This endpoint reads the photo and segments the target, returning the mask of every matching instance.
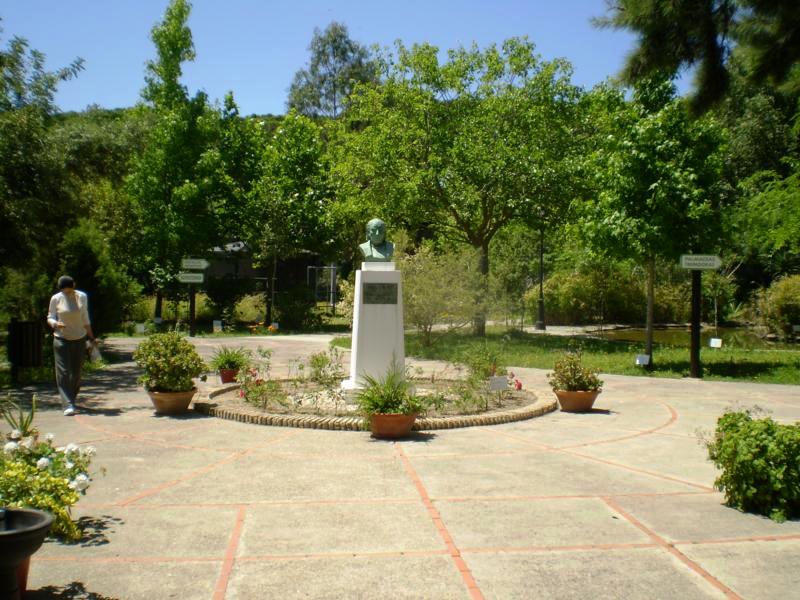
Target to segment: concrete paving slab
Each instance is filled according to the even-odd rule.
[[[796,598],[800,589],[800,540],[766,541],[725,544],[681,545],[680,550],[726,584],[742,597],[751,600],[772,600],[778,598]]]
[[[414,463],[432,498],[490,496],[498,497],[511,496],[575,496],[588,495],[597,496],[632,493],[677,492],[696,491],[693,487],[671,480],[633,471],[621,466],[614,466],[558,452],[543,452],[539,454],[519,457],[503,456],[476,457],[465,460],[456,458]]]
[[[486,599],[532,598],[567,599],[651,600],[655,598],[679,598],[683,600],[723,598],[721,593],[671,555],[657,549],[643,548],[602,552],[598,551],[555,552],[531,554],[479,554],[465,553],[464,557]]]
[[[493,501],[436,501],[435,505],[453,537],[455,544],[465,552],[475,549],[539,548],[546,547],[582,546],[600,544],[647,544],[651,542],[650,537],[618,515],[602,500],[594,498],[579,499],[573,498],[558,499],[528,499]]]
[[[91,466],[94,481],[87,493],[86,499],[93,503],[118,503],[130,501],[142,494],[150,493],[171,482],[187,478],[193,473],[208,466],[227,459],[231,454],[208,450],[166,447],[144,443],[138,440],[126,440],[114,439],[107,441],[98,441],[94,444],[97,449],[97,455]]]
[[[73,511],[73,516],[85,527],[88,534],[79,545],[81,558],[89,559],[106,557],[135,558],[159,556],[163,558],[198,557],[223,560],[230,536],[236,521],[238,509],[234,507],[183,506],[179,507],[160,506],[153,509],[105,507],[101,510],[78,505]],[[69,557],[75,554],[75,545],[48,541],[37,556],[43,558]]]
[[[335,504],[321,502],[306,504],[286,504],[250,507],[247,511],[237,557],[276,555],[332,554],[347,553],[391,553],[445,551],[445,547],[424,507],[416,499],[405,503],[382,502]]]
[[[237,562],[233,571],[226,598],[230,600],[250,600],[258,598],[305,599],[333,599],[356,598],[360,600],[413,599],[469,600],[467,589],[449,557],[436,555],[423,557],[407,556],[368,556],[323,557],[300,560],[255,562]]]
[[[721,540],[775,535],[780,536],[795,535],[800,537],[800,521],[775,522],[766,517],[742,512],[724,505],[722,494],[714,493],[688,496],[622,497],[616,498],[617,504],[662,537],[672,542],[687,541]]]
[[[76,558],[72,560],[46,561],[33,561],[29,575],[27,600],[50,600],[54,598],[105,600],[151,600],[155,599],[204,600],[211,598],[222,565],[221,561],[184,562],[180,561],[171,562],[147,561],[140,562],[101,560],[95,562]]]
[[[188,503],[200,501],[213,503],[226,502],[255,503],[261,501],[330,499],[408,499],[417,497],[416,490],[397,459],[373,460],[366,464],[357,458],[331,456],[325,458],[285,456],[275,459],[268,454],[263,453],[258,455],[249,455],[228,463],[221,469],[217,469],[203,477],[180,483],[152,496],[143,499],[142,503]],[[285,429],[293,434],[304,430]]]
[[[707,460],[707,450],[695,439],[688,439],[678,443],[666,436],[643,435],[634,438],[624,439],[614,443],[606,443],[575,448],[574,452],[625,464],[629,466],[653,471],[711,488],[718,472],[713,464]]]
[[[436,459],[444,457],[461,457],[465,459],[471,456],[518,454],[529,454],[540,452],[541,449],[531,445],[521,435],[520,438],[489,436],[480,426],[455,430],[438,430],[417,441],[401,441],[404,451],[408,456],[421,459]]]

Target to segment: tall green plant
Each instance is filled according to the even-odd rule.
[[[193,378],[197,377],[205,371],[206,366],[192,344],[176,332],[166,332],[152,335],[139,344],[133,355],[134,360],[145,371],[138,380],[148,391],[163,392],[187,391],[194,388]]]

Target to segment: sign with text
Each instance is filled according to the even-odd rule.
[[[198,258],[183,258],[181,261],[181,268],[189,270],[204,270],[209,267],[210,263],[206,259]]]
[[[394,305],[398,303],[398,285],[395,283],[364,283],[362,291],[363,304],[385,304]]]
[[[721,258],[715,255],[682,255],[680,259],[680,266],[685,269],[696,270],[715,270],[721,267]]]
[[[204,279],[204,273],[180,272],[177,277],[178,281],[182,283],[195,284],[203,283]]]
[[[508,381],[507,377],[503,376],[493,376],[489,378],[489,391],[503,391],[508,389]]]

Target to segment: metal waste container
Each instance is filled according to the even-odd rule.
[[[42,365],[43,330],[41,321],[23,321],[13,320],[9,323],[7,340],[8,348],[8,359],[12,366],[12,372],[21,367],[38,367]]]

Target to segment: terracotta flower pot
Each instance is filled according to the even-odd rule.
[[[417,414],[408,415],[404,414],[388,414],[378,413],[370,416],[370,428],[373,437],[384,439],[396,439],[404,437],[410,433],[415,421]]]
[[[177,392],[161,392],[149,391],[147,392],[154,406],[156,414],[179,414],[187,412],[190,404],[197,390],[194,387],[193,390]]]
[[[600,390],[584,391],[566,391],[560,390],[555,392],[559,402],[562,411],[567,412],[586,412],[590,411],[597,397],[600,393]]]
[[[235,382],[239,369],[223,369],[219,369],[219,374],[221,383],[230,383]]]

